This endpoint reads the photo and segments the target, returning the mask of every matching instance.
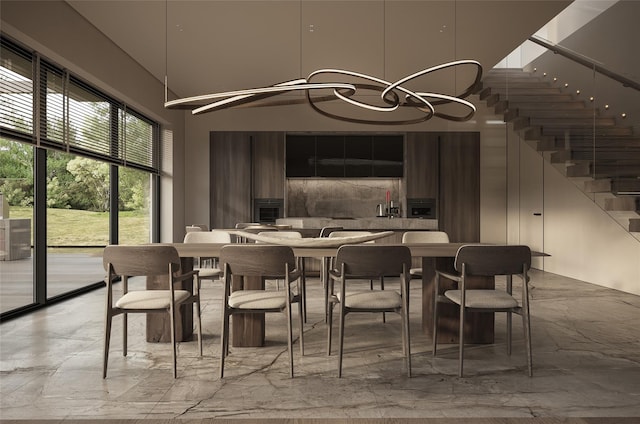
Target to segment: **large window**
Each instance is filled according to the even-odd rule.
[[[0,54],[0,193],[4,207],[0,223],[0,241],[4,242],[7,231],[1,230],[22,223],[28,226],[28,235],[21,238],[11,233],[12,239],[7,246],[20,242],[22,255],[8,254],[4,244],[0,246],[0,292],[2,318],[15,315],[18,309],[27,310],[103,284],[102,249],[109,243],[139,244],[154,241],[153,215],[156,202],[153,189],[158,182],[159,146],[158,125],[121,102],[101,92],[55,64],[2,38]]]

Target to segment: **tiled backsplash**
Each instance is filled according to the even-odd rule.
[[[376,206],[380,203],[385,203],[387,190],[390,192],[390,198],[395,203],[404,198],[404,192],[401,179],[374,179],[370,178],[364,179],[303,179],[287,179],[286,217],[326,217],[349,218],[364,218],[376,216]],[[404,215],[404,205],[400,202],[401,215]]]

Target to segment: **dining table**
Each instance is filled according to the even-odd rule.
[[[433,330],[434,284],[436,269],[452,272],[455,257],[459,248],[464,245],[481,243],[455,243],[406,243],[397,245],[407,246],[410,250],[412,257],[421,259],[423,272],[422,279],[412,281],[422,285],[422,308],[421,319],[423,332],[430,337]],[[232,324],[233,328],[232,347],[255,347],[264,345],[265,330],[264,315],[258,314],[234,315]],[[465,339],[472,344],[494,343],[494,314],[482,313],[468,313],[465,325]],[[219,257],[221,250],[227,243],[161,243],[174,246],[180,255],[183,272],[192,269],[194,257]],[[457,305],[440,304],[438,316],[438,343],[458,343],[459,315]],[[161,314],[147,314],[147,342],[170,342],[168,318]],[[190,340],[193,332],[192,305],[182,305],[176,319],[177,340]],[[328,258],[336,256],[338,246],[322,247],[309,247],[292,246],[295,256],[301,258]],[[490,289],[495,288],[495,280],[491,277],[475,276],[469,283],[469,288]],[[247,289],[264,289],[264,281],[253,279],[249,281],[234,281],[233,286]],[[160,279],[147,279],[147,289],[160,288],[164,283]],[[454,286],[454,282],[445,280],[440,283],[441,294]],[[532,251],[532,256],[549,256],[545,253]],[[187,281],[182,288],[192,290],[192,283]]]

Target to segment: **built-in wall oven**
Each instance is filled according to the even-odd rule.
[[[432,198],[407,198],[407,218],[437,219],[436,199]]]
[[[258,198],[254,200],[254,221],[264,224],[276,224],[276,219],[284,217],[284,200],[280,198]]]

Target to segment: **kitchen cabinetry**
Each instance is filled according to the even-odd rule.
[[[233,228],[237,222],[248,222],[252,220],[251,199],[252,175],[251,146],[251,133],[237,132],[211,132],[210,139],[210,222],[212,228]]]
[[[463,132],[461,133],[441,133],[439,148],[440,165],[439,184],[439,196],[438,217],[440,230],[447,232],[451,242],[480,242],[480,135],[476,132]]]
[[[262,132],[251,135],[252,144],[253,170],[253,198],[264,198],[283,199],[285,192],[284,138],[284,133],[278,132]]]
[[[439,133],[419,132],[406,133],[405,175],[406,195],[407,198],[429,198],[438,199],[439,151]]]

